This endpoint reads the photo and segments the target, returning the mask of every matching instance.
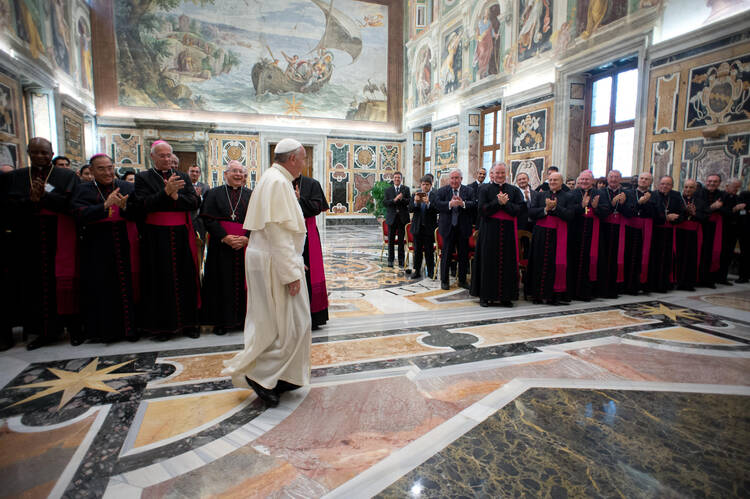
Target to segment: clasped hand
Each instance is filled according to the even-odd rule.
[[[554,211],[556,208],[557,204],[557,200],[555,199],[551,199],[547,198],[549,199],[545,199],[546,209],[548,211]]]
[[[618,203],[623,202],[626,200],[626,196],[624,192],[621,192],[613,198],[612,199],[612,206],[614,206]]]
[[[244,236],[232,235],[228,235],[222,238],[222,242],[228,245],[233,249],[237,250],[246,247],[248,243],[248,238]]]
[[[449,203],[449,207],[452,208],[457,207],[461,207],[464,203],[462,199],[458,195],[454,195]]]
[[[645,204],[650,198],[651,197],[651,193],[650,192],[646,192],[638,201],[639,204]]]
[[[507,194],[502,192],[499,192],[497,196],[497,197],[499,204],[504,205],[509,201],[509,198]]]

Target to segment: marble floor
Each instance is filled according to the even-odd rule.
[[[750,285],[738,285],[661,295],[633,296],[553,307],[519,301],[514,308],[483,308],[460,287],[443,291],[436,280],[411,280],[403,270],[384,268],[378,228],[365,226],[333,226],[323,233],[331,317],[328,325],[313,333],[311,385],[284,395],[279,406],[270,410],[249,391],[236,389],[220,373],[223,362],[242,346],[242,332],[159,343],[144,339],[136,343],[55,345],[29,352],[20,345],[0,355],[0,497],[502,497],[509,496],[546,497],[750,497]]]

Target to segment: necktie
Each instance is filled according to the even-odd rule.
[[[452,226],[456,226],[458,222],[458,207],[453,207],[451,220]],[[458,191],[454,189],[453,191],[453,195],[456,196],[458,195]]]
[[[529,193],[528,188],[524,190],[525,201],[526,199],[527,203],[529,200]]]

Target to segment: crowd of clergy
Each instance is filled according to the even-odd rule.
[[[388,266],[393,266],[397,252],[399,265],[403,266],[407,223],[414,252],[412,278],[421,279],[424,266],[427,277],[440,277],[442,289],[449,290],[451,275],[486,307],[494,304],[512,308],[522,286],[524,297],[534,303],[567,304],[572,300],[589,301],[595,298],[616,298],[621,294],[637,295],[678,289],[691,291],[698,287],[715,288],[717,284],[731,285],[727,276],[739,242],[738,283],[747,283],[750,276],[750,191],[740,192],[741,180],[721,178],[720,174],[708,174],[703,185],[691,179],[683,181],[682,192],[674,190],[674,180],[666,175],[654,181],[652,173],[643,173],[624,184],[620,171],[612,170],[597,188],[592,171],[585,170],[568,187],[556,167],[550,165],[545,182],[533,189],[526,173],[518,173],[511,185],[507,166],[500,161],[491,167],[487,183],[485,170],[480,168],[474,183],[463,186],[461,170],[450,171],[448,184],[434,189],[432,175],[423,176],[419,191],[411,195],[398,172],[394,176],[394,185],[385,190],[386,219],[388,238]],[[440,250],[439,269],[435,269],[435,249]]]
[[[167,141],[155,141],[150,150],[153,167],[135,174],[127,171],[118,179],[111,157],[97,153],[78,173],[54,156],[49,140],[33,137],[26,148],[31,166],[0,172],[0,214],[2,294],[0,298],[0,348],[4,350],[14,345],[13,328],[21,326],[28,350],[56,342],[67,331],[72,346],[88,340],[106,342],[125,340],[135,341],[144,335],[162,341],[181,333],[194,339],[200,336],[201,326],[212,326],[215,335],[243,329],[246,320],[247,298],[244,255],[250,233],[243,225],[252,191],[247,186],[247,171],[241,163],[233,160],[226,166],[223,185],[210,189],[199,181],[201,169],[194,165],[187,174],[178,170],[178,159]],[[294,190],[308,229],[303,252],[313,329],[326,323],[329,316],[321,247],[315,217],[329,208],[319,182],[302,175],[294,180]]]

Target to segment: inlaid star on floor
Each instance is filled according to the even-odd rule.
[[[13,389],[23,389],[41,387],[47,388],[13,404],[11,406],[20,405],[57,392],[62,392],[62,397],[58,409],[59,410],[77,394],[85,388],[112,393],[119,392],[103,382],[106,381],[143,374],[139,372],[132,372],[109,374],[114,371],[134,361],[134,359],[98,370],[97,369],[99,359],[97,357],[82,369],[77,372],[51,368],[47,369],[60,379],[44,381],[19,386],[9,387]]]
[[[701,316],[685,308],[670,308],[661,303],[657,306],[645,305],[639,308],[639,311],[650,316],[662,315],[674,321],[678,320],[680,318],[695,320],[700,320]]]

